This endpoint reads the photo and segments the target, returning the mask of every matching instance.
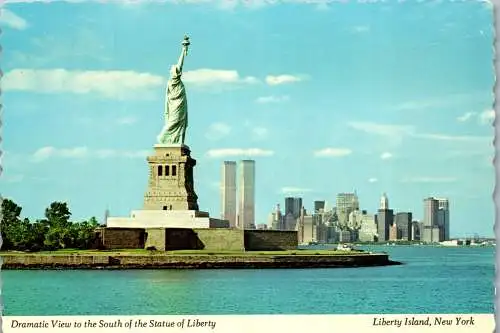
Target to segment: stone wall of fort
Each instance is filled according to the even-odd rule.
[[[108,249],[129,249],[133,248],[137,249],[144,248],[155,249],[159,251],[186,250],[240,251],[262,251],[285,250],[296,249],[298,245],[297,231],[249,230],[242,230],[233,228],[207,229],[169,228],[170,229],[156,228],[146,229],[124,228],[104,228],[99,231],[102,242],[103,248]]]
[[[297,231],[287,231],[265,230],[245,230],[244,237],[244,246],[247,251],[264,251],[287,250],[296,249],[298,246],[298,238]]]
[[[84,255],[80,256],[72,255],[48,255],[26,254],[17,254],[15,255],[6,255],[2,256],[3,263],[2,265],[2,269],[31,267],[35,268],[68,267],[96,267],[109,265],[110,261],[108,256],[104,255]]]
[[[102,228],[101,231],[101,236],[103,247],[106,249],[140,249],[145,247],[145,229],[127,228]]]
[[[145,248],[148,249],[154,249],[160,251],[164,251],[166,250],[165,245],[165,229],[161,228],[149,228],[145,230]]]
[[[165,241],[165,248],[168,252],[168,250],[196,250],[204,248],[193,229],[185,228],[172,228],[170,229],[164,229]]]
[[[245,251],[244,242],[244,234],[243,230],[233,228],[227,229],[194,229],[194,231],[197,235],[198,238],[204,246],[204,250],[223,251]]]
[[[243,231],[236,229],[164,229],[165,237],[165,250],[202,250],[225,251],[244,251],[243,235]]]

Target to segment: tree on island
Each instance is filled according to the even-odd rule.
[[[74,227],[70,221],[71,213],[66,203],[60,202],[53,202],[45,211],[45,220],[42,220],[45,225],[47,225],[48,230],[45,236],[44,244],[47,249],[63,249],[69,247],[73,240]]]
[[[2,218],[0,226],[3,242],[2,249],[7,250],[30,251],[53,250],[68,248],[88,249],[92,247],[95,237],[95,231],[99,224],[94,216],[87,221],[79,222],[70,222],[71,213],[66,202],[53,202],[45,211],[45,219],[37,220],[33,223],[27,218],[21,219],[22,208],[12,200],[8,199],[3,199],[1,206]]]

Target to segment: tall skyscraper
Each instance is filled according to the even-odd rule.
[[[398,212],[400,213],[396,213],[394,220],[397,227],[397,239],[405,240],[407,241],[411,241],[412,239],[412,213],[410,212]]]
[[[236,189],[237,191],[236,182],[236,161],[224,161],[222,165],[221,188],[221,210],[222,218],[229,221],[231,227],[236,227],[236,216],[237,211]]]
[[[429,197],[424,199],[424,211],[423,226],[426,227],[432,227],[436,225],[437,225],[437,216],[438,204],[438,200],[432,197]]]
[[[420,231],[421,228],[420,227],[422,223],[421,223],[418,221],[414,220],[412,223],[411,240],[414,241],[419,241],[421,236]]]
[[[380,205],[379,209],[383,210],[385,209],[389,209],[389,201],[386,193],[383,193],[383,194],[380,200]]]
[[[389,209],[389,203],[386,193],[381,196],[380,205],[377,216],[377,227],[378,241],[381,242],[388,241],[390,238],[390,228],[394,221],[394,217],[393,210]]]
[[[274,212],[273,212],[269,214],[268,223],[271,229],[276,230],[284,230],[283,216],[280,209],[280,205],[278,203],[275,208]]]
[[[314,201],[314,213],[318,213],[322,210],[325,210],[325,201],[321,201],[317,200],[318,201]]]
[[[423,230],[421,230],[421,240],[425,242],[440,242],[446,239],[449,239],[449,204],[448,199],[442,198],[429,197],[424,199],[424,211]]]
[[[285,209],[284,213],[285,217],[288,213],[291,213],[295,219],[299,218],[302,207],[302,198],[298,197],[286,197],[285,200]]]
[[[238,227],[242,229],[255,229],[255,160],[241,160],[239,167],[239,199],[238,222]]]
[[[446,198],[436,198],[438,201],[438,226],[442,227],[442,236],[443,240],[449,240],[450,238],[450,227],[449,204],[449,200]]]
[[[337,194],[336,201],[336,210],[338,218],[339,224],[343,225],[347,225],[348,217],[351,212],[355,210],[359,210],[359,202],[356,192],[352,193],[341,193]]]
[[[282,230],[286,230],[291,231],[295,230],[296,227],[298,223],[299,219],[294,216],[292,212],[290,212],[283,216],[283,225]]]

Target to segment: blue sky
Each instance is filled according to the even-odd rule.
[[[113,216],[127,216],[130,210],[141,208],[147,180],[146,157],[162,127],[165,82],[170,66],[177,60],[183,35],[189,33],[192,43],[185,64],[184,81],[188,91],[190,123],[186,140],[198,162],[195,173],[200,209],[220,216],[220,167],[223,160],[256,159],[256,223],[266,223],[269,212],[288,195],[302,196],[308,210],[314,200],[324,199],[333,204],[336,193],[357,190],[362,208],[374,213],[382,193],[387,191],[392,209],[413,212],[416,218],[423,218],[423,198],[431,195],[450,198],[451,235],[493,235],[494,213],[492,194],[494,186],[493,149],[493,47],[492,8],[484,2],[389,2],[371,4],[294,1],[278,5],[272,2],[223,2],[195,0],[190,2],[148,3],[10,3],[2,12],[3,125],[3,174],[0,181],[1,193],[22,205],[25,216],[40,218],[46,206],[54,200],[68,201],[75,218],[102,217],[107,206]]]

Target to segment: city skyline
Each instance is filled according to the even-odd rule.
[[[390,207],[387,193],[381,194],[379,209],[373,215],[361,206],[356,191],[339,193],[336,197],[336,203],[334,207],[325,206],[325,200],[314,200],[312,210],[306,210],[301,197],[284,197],[284,212],[280,208],[280,203],[276,204],[275,208],[268,216],[267,222],[260,222],[252,219],[254,207],[255,160],[241,160],[239,164],[239,181],[243,186],[237,187],[236,180],[237,161],[223,161],[221,171],[221,215],[222,219],[228,220],[230,226],[240,228],[251,229],[265,226],[265,229],[283,230],[304,230],[299,226],[302,209],[307,213],[306,217],[313,218],[314,214],[329,212],[334,210],[337,216],[339,225],[350,226],[348,228],[363,229],[363,223],[356,225],[350,225],[358,219],[362,221],[368,217],[368,223],[375,223],[377,231],[375,236],[382,242],[396,239],[410,241],[414,240],[413,229],[413,224],[419,224],[418,240],[428,242],[450,241],[449,199],[445,198],[428,197],[423,199],[424,206],[423,220],[413,219],[414,213],[410,211],[401,211]],[[432,233],[428,233],[427,227],[436,227],[436,236]],[[428,201],[436,204],[429,214]],[[303,231],[299,231],[302,235],[302,239],[307,238]],[[238,201],[236,195],[237,191],[240,195]],[[319,220],[315,223],[325,224]],[[311,234],[312,239],[318,237]],[[369,237],[366,231],[364,237]],[[310,230],[313,234],[317,232]]]
[[[427,197],[423,199],[423,219],[414,219],[414,212],[395,209],[390,207],[387,193],[383,193],[380,198],[378,211],[370,212],[360,205],[356,191],[352,193],[345,192],[336,194],[336,206],[325,207],[325,201],[313,201],[314,210],[307,210],[306,214],[310,218],[317,214],[321,215],[335,211],[337,218],[335,223],[336,227],[347,226],[350,230],[368,229],[372,228],[362,223],[374,223],[378,240],[383,242],[395,239],[402,240],[414,240],[413,228],[417,223],[418,233],[417,240],[427,242],[435,242],[448,241],[452,238],[457,238],[456,235],[450,233],[450,204],[448,198]],[[267,228],[283,230],[294,230],[294,227],[290,228],[289,223],[285,217],[294,211],[287,208],[281,213],[282,224],[276,214],[281,204],[277,203],[275,211],[269,214]],[[298,203],[305,209],[301,197],[284,197],[285,207],[293,207]],[[317,222],[326,227],[325,221]],[[395,234],[391,235],[393,226]],[[361,220],[361,225],[355,221]],[[367,236],[367,230],[365,230],[365,236]],[[468,238],[472,235],[464,235]],[[352,235],[350,237],[358,238]]]
[[[326,200],[331,206],[337,193],[357,190],[361,206],[372,213],[377,210],[381,193],[388,192],[393,207],[414,213],[414,219],[423,219],[422,199],[429,196],[450,198],[453,234],[459,236],[469,234],[493,235],[494,215],[492,194],[494,189],[493,146],[493,58],[492,9],[487,3],[444,3],[436,4],[386,4],[375,6],[352,3],[326,6],[302,5],[221,8],[214,4],[64,4],[8,4],[1,20],[3,55],[3,172],[0,182],[3,197],[11,198],[23,206],[23,215],[40,219],[50,201],[67,201],[76,220],[102,216],[107,207],[112,215],[127,215],[130,207],[139,207],[147,183],[145,160],[161,124],[164,102],[165,79],[170,65],[176,61],[180,40],[187,31],[193,41],[185,66],[185,82],[190,104],[190,125],[186,141],[198,163],[193,173],[201,210],[220,215],[220,162],[230,159],[255,159],[259,169],[255,182],[255,223],[266,223],[269,212],[287,196],[300,196],[310,212],[315,200]],[[305,24],[291,24],[299,19]]]

